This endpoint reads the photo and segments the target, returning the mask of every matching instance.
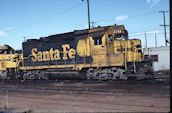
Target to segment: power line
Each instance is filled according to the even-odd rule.
[[[56,13],[52,15],[46,17],[36,21],[26,25],[24,25],[13,30],[15,30],[22,29],[23,28],[36,24],[46,20],[52,18],[56,16],[67,12],[75,8],[80,6],[82,3],[81,3],[79,4],[78,4],[67,9]]]
[[[158,25],[145,26],[133,27],[131,27],[127,25],[125,25],[125,28],[136,29],[145,27],[144,28],[146,27],[153,28],[161,27]]]
[[[129,38],[136,38],[133,36],[141,36],[146,34],[142,33],[137,35],[133,35]],[[152,33],[149,35],[156,34],[165,34],[163,33]],[[169,33],[168,31],[167,33]],[[147,34],[148,34],[148,33],[147,32]],[[130,35],[129,34],[129,36],[130,36]]]
[[[158,12],[156,11],[152,12],[139,15],[129,17],[128,19],[135,18],[136,17],[140,17],[145,16],[152,15]]]
[[[128,17],[128,19],[133,18],[145,16],[152,15],[158,12],[156,11],[152,12],[143,14],[136,15]],[[114,18],[112,19],[113,18],[106,20],[100,20],[96,22],[106,21],[104,22],[109,21],[114,21],[115,19]]]
[[[164,30],[162,29],[151,29],[147,30],[141,31],[130,33],[130,35],[138,33],[142,33],[146,32],[159,30]]]
[[[84,26],[84,23],[77,25],[67,28],[70,29],[78,27]],[[145,27],[154,28],[161,27],[158,25],[154,25],[150,26],[143,26]],[[143,32],[147,32],[145,30],[143,31],[131,33],[129,34],[133,34]],[[90,22],[92,25],[91,27],[95,26],[93,25],[95,24],[98,22]],[[144,28],[141,26],[137,27],[131,27],[136,29],[140,28]],[[164,30],[162,29],[148,29],[151,30]],[[125,28],[127,27],[126,25]],[[148,31],[148,30],[147,29],[147,31]]]

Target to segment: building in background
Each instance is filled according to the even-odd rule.
[[[150,55],[150,57],[153,61],[153,67],[154,71],[169,71],[170,69],[170,47],[168,46],[162,46],[158,47],[153,47],[147,48],[145,49],[144,47],[144,54],[146,55]]]

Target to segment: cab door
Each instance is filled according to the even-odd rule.
[[[107,39],[107,45],[108,55],[113,54],[114,54],[114,42],[113,35],[112,34],[108,34]]]

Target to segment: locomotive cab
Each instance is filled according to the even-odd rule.
[[[125,60],[127,60],[126,62],[140,61],[143,60],[143,55],[141,45],[141,40],[137,39],[128,39],[128,34],[127,29],[126,31],[123,25],[121,26],[112,26],[112,28],[107,31],[107,39],[106,39],[107,41],[108,55],[113,54],[118,54],[123,53],[126,58]]]

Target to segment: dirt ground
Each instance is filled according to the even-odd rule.
[[[13,82],[11,83],[6,81],[0,82],[0,111],[20,112],[32,111],[34,113],[45,113],[68,112],[170,112],[170,101],[169,96],[170,98],[169,90],[170,86],[168,81],[158,81],[138,81],[120,82],[122,81],[114,82],[106,82],[108,81],[100,82],[96,82],[92,81],[88,82],[68,81],[58,81],[38,83],[32,82],[27,82],[23,87],[23,81],[18,82],[17,84]]]
[[[63,112],[168,112],[169,110],[169,98],[167,97],[160,97],[162,96],[157,94],[147,95],[139,95],[129,94],[131,95],[126,94],[126,95],[118,93],[113,95],[92,94],[59,94],[29,93],[25,94],[13,93],[9,92],[8,95],[8,106],[10,110],[17,112],[22,112],[26,111],[30,109],[36,113],[40,113]],[[6,96],[1,94],[1,103],[6,103],[6,99],[2,99],[3,96]]]

